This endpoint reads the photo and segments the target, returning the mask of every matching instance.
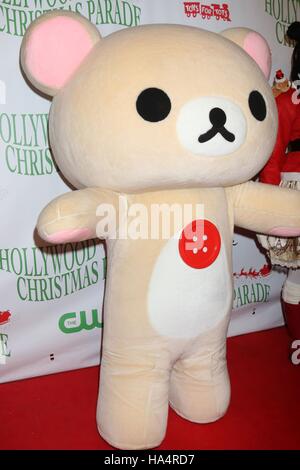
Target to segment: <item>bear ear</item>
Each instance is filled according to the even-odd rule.
[[[258,65],[264,74],[267,80],[269,79],[271,68],[271,52],[267,42],[260,34],[250,29],[246,28],[233,28],[225,30],[221,33],[224,37],[234,42],[242,48],[252,57]]]
[[[48,95],[53,96],[64,86],[92,49],[97,42],[101,39],[100,34],[95,26],[82,16],[76,13],[56,10],[45,14],[40,17],[32,23],[27,30],[23,39],[20,56],[22,68],[29,81],[39,90]]]

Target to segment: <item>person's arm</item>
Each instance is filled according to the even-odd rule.
[[[281,178],[281,173],[285,157],[286,149],[290,140],[290,138],[296,113],[296,109],[297,105],[293,105],[291,97],[292,97],[291,93],[287,92],[277,96],[276,102],[278,111],[278,130],[276,143],[271,156],[267,163],[259,175],[260,182],[275,185],[279,185]]]

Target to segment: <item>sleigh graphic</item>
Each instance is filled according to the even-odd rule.
[[[239,273],[233,273],[234,278],[239,278],[243,277],[249,279],[257,279],[261,277],[265,277],[269,275],[271,272],[271,266],[267,264],[265,264],[258,270],[256,270],[252,268],[251,267],[249,271],[245,271],[243,267]]]
[[[8,323],[11,316],[11,314],[9,310],[5,310],[7,311],[0,312],[0,325],[2,325]]]

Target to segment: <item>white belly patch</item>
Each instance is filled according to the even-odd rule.
[[[190,338],[212,329],[227,315],[232,297],[232,285],[225,250],[222,242],[218,258],[209,266],[202,269],[196,269],[187,265],[180,256],[178,248],[178,238],[174,237],[168,241],[162,250],[155,264],[150,280],[148,294],[148,312],[151,325],[160,335],[181,338]]]

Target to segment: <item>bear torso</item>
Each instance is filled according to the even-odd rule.
[[[170,237],[163,239],[163,226],[159,231],[160,239],[129,239],[110,241],[108,245],[108,281],[110,296],[106,298],[107,328],[115,313],[118,317],[122,335],[137,336],[146,336],[155,334],[171,338],[193,338],[214,328],[230,311],[232,298],[231,249],[233,224],[232,219],[232,208],[228,205],[225,190],[213,188],[156,192],[126,196],[128,214],[151,214],[157,214],[157,206],[166,212],[171,206],[173,213],[182,207],[182,222],[177,225],[170,223]],[[155,215],[152,220],[148,217],[148,233],[157,235]],[[126,221],[129,230],[138,225],[130,215]],[[142,217],[139,217],[139,229],[142,230]],[[117,292],[113,284],[120,286]],[[116,335],[116,321],[113,328]],[[175,222],[171,215],[171,222]],[[141,295],[142,289],[145,295]]]

